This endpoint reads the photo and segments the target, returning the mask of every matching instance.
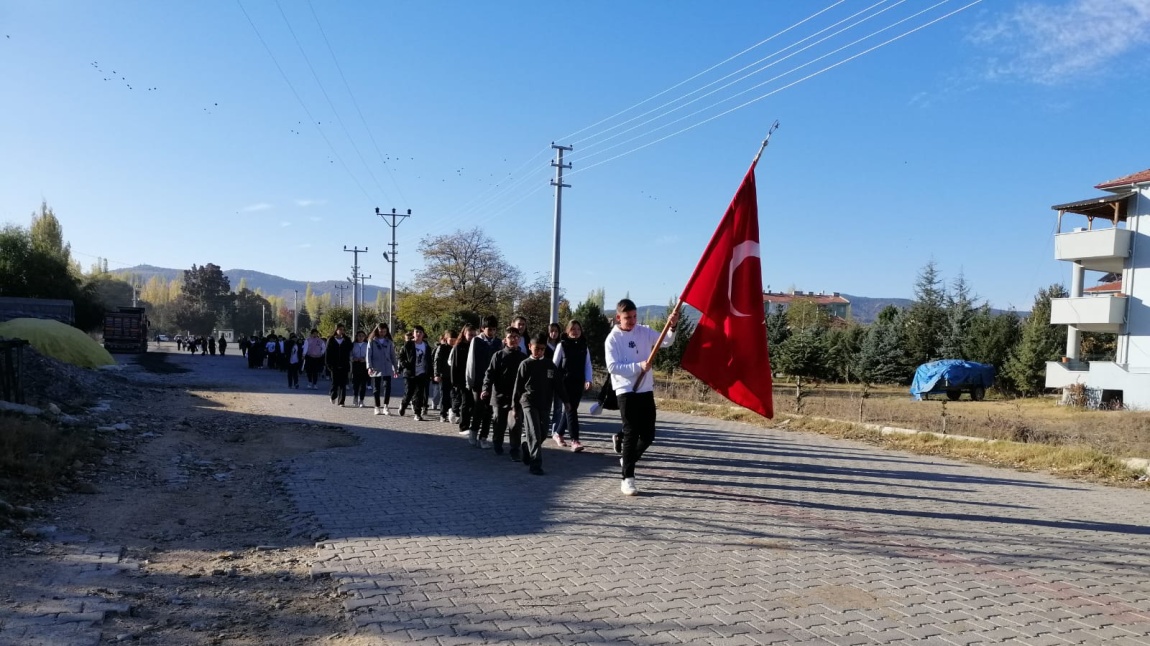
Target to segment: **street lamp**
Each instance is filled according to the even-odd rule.
[[[407,209],[405,214],[398,214],[395,208],[392,209],[390,214],[381,213],[380,209],[376,206],[375,211],[376,215],[384,219],[392,229],[392,240],[390,244],[391,249],[390,256],[386,251],[383,255],[385,261],[389,262],[391,266],[391,282],[389,296],[389,331],[393,330],[394,326],[395,292],[395,268],[397,252],[396,234],[396,230],[400,222],[404,219],[411,216],[411,209]]]

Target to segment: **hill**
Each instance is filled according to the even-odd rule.
[[[310,283],[315,294],[333,293],[333,297],[338,298],[336,284],[348,285],[348,280],[303,281],[293,280],[252,270],[242,269],[229,269],[222,272],[228,277],[233,290],[237,289],[242,279],[246,281],[247,287],[253,291],[258,290],[267,295],[272,295],[292,300],[297,289],[301,299]],[[142,281],[146,281],[157,275],[169,281],[182,278],[184,270],[146,265],[140,265],[111,272],[123,276],[135,276]],[[368,284],[364,288],[364,298],[367,303],[374,303],[379,292],[386,298],[389,289]],[[350,298],[349,292],[344,298]]]

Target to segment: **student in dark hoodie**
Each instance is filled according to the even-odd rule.
[[[461,435],[470,433],[470,427],[475,405],[474,397],[466,383],[466,370],[471,340],[475,337],[475,329],[471,324],[467,324],[462,329],[449,354],[448,363],[450,370],[450,380],[453,390],[453,411],[458,428]]]
[[[432,348],[426,340],[424,328],[417,325],[412,328],[412,339],[405,342],[399,358],[399,365],[404,377],[404,395],[399,408],[399,415],[403,416],[409,405],[413,407],[414,418],[418,421],[423,421],[423,414],[427,405],[427,386],[433,373],[432,356]]]
[[[560,398],[565,409],[570,409],[561,372],[547,355],[547,334],[539,334],[530,342],[531,356],[520,364],[514,384],[512,400],[516,407],[521,407],[526,437],[526,452],[522,457],[523,462],[529,465],[531,475],[543,475],[542,462],[542,446],[548,432],[550,415],[553,398]]]
[[[519,366],[527,357],[519,349],[520,343],[519,330],[514,327],[509,327],[505,330],[504,347],[494,354],[485,373],[481,395],[483,403],[490,403],[494,410],[493,429],[493,451],[502,456],[504,437],[508,428],[508,418],[513,410],[512,396],[515,380]],[[521,423],[522,416],[516,407],[512,422],[509,440],[511,457],[515,460],[520,460]]]
[[[500,349],[501,342],[497,334],[499,321],[493,316],[489,316],[484,319],[481,334],[472,339],[467,359],[466,378],[467,386],[471,391],[476,402],[470,426],[469,443],[476,448],[490,448],[490,444],[487,440],[492,419],[492,408],[480,399],[485,371],[489,364],[493,355]]]
[[[330,392],[330,398],[333,405],[344,406],[346,397],[346,392],[351,364],[351,354],[353,343],[350,338],[346,338],[344,324],[338,324],[335,333],[327,341],[324,359],[325,365],[331,373],[332,382]]]

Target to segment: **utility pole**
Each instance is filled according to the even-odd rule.
[[[358,303],[357,305],[357,290],[359,269],[358,260],[358,254],[367,252],[369,248],[360,249],[356,246],[349,250],[345,245],[343,250],[354,254],[354,258],[352,270],[352,317],[351,336],[353,340],[357,330]]]
[[[343,284],[337,284],[333,287],[339,291],[338,296],[338,306],[342,308],[343,296],[343,291],[347,289],[348,286]]]
[[[261,305],[261,339],[266,336],[266,306]]]
[[[359,279],[359,301],[362,308],[365,302],[365,290],[366,280],[373,277],[369,275],[360,274]]]
[[[293,309],[293,332],[298,333],[298,289],[294,290]]]
[[[573,147],[558,145],[552,142],[551,147],[556,150],[556,159],[550,163],[556,170],[556,177],[550,182],[555,188],[554,233],[554,241],[552,271],[552,280],[550,310],[550,322],[558,322],[560,253],[561,231],[561,203],[562,189],[571,187],[563,182],[563,170],[571,167],[571,163],[563,164],[563,152],[573,150]]]
[[[383,255],[385,261],[389,262],[391,266],[391,279],[389,295],[389,307],[388,328],[389,332],[393,331],[394,325],[395,293],[395,270],[397,255],[396,230],[400,222],[404,219],[411,216],[411,209],[407,209],[405,214],[398,214],[393,207],[390,214],[381,213],[380,209],[376,206],[375,213],[380,217],[391,227],[392,233],[392,240],[390,244],[391,250],[389,255],[386,251]]]

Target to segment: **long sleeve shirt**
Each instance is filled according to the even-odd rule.
[[[498,402],[510,402],[517,373],[520,365],[527,357],[517,348],[505,348],[493,355],[484,376],[482,392],[494,394]]]
[[[548,357],[537,358],[529,357],[519,365],[513,388],[512,401],[525,407],[537,409],[550,410],[553,398],[557,397],[564,403],[568,403],[566,390],[563,386],[562,372]]]
[[[648,359],[661,332],[637,323],[631,331],[623,331],[617,326],[611,330],[605,342],[605,350],[607,369],[611,376],[612,385],[617,395],[628,393],[653,392],[654,378],[652,373],[649,369],[639,384],[634,383],[641,371],[640,364]],[[660,347],[669,347],[674,342],[674,333],[669,331]]]

